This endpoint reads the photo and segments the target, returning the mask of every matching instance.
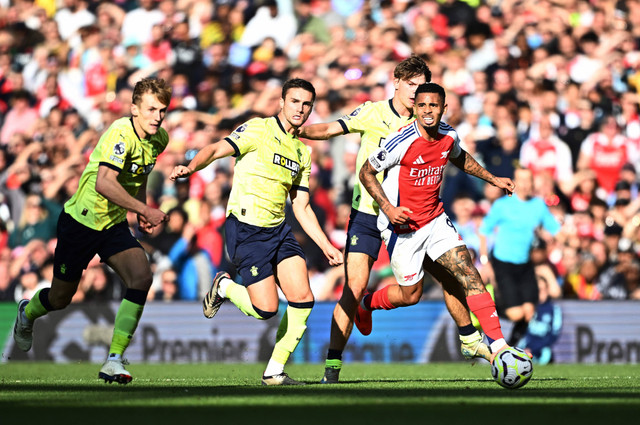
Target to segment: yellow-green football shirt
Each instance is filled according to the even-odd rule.
[[[97,172],[100,165],[104,165],[120,172],[117,180],[131,196],[135,197],[139,189],[155,165],[157,156],[165,150],[169,140],[167,132],[161,128],[148,140],[140,139],[134,130],[132,118],[126,117],[115,121],[100,138],[80,179],[78,190],[64,206],[65,211],[81,224],[96,230],[102,230],[110,227],[125,220],[127,213],[126,209],[109,201],[103,196],[96,192],[95,187]]]
[[[275,227],[284,221],[286,200],[291,189],[308,191],[311,160],[309,148],[296,137],[286,131],[277,117],[251,119],[232,132],[225,140],[231,144],[235,150],[236,163],[234,170],[234,180],[227,208],[227,216],[232,213],[240,222],[262,227]]]
[[[348,115],[341,117],[338,121],[343,128],[345,134],[350,133],[361,133],[361,142],[356,161],[356,178],[362,166],[369,157],[382,143],[387,136],[413,121],[414,117],[403,117],[394,109],[391,99],[383,101],[373,102],[365,102]],[[357,177],[352,200],[352,208],[362,212],[378,216],[378,205],[363,186]],[[383,177],[382,173],[377,176],[380,182]]]

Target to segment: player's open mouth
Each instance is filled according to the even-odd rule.
[[[426,124],[433,124],[435,121],[436,120],[432,117],[424,117],[424,120]]]

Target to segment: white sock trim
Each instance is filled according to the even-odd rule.
[[[227,299],[226,294],[226,290],[228,286],[231,282],[233,282],[231,279],[227,278],[222,278],[219,283],[218,291],[217,291],[220,296]]]
[[[496,353],[498,351],[504,346],[506,345],[506,340],[505,342],[504,338],[499,338],[501,339],[496,340],[490,344],[490,348],[492,353]]]
[[[263,375],[266,376],[273,376],[282,374],[284,371],[284,365],[277,362],[272,359],[270,359],[266,368]]]

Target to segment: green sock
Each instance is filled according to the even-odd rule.
[[[226,290],[226,294],[227,298],[233,302],[245,315],[254,317],[258,319],[262,320],[262,317],[257,313],[253,307],[250,297],[246,288],[245,287],[234,282],[229,282]]]
[[[25,308],[25,315],[30,321],[34,321],[36,319],[45,315],[49,312],[42,304],[40,300],[40,295],[41,289],[36,292],[31,299]]]
[[[326,359],[325,363],[325,367],[327,368],[336,369],[341,369],[342,365],[342,360],[336,359]]]
[[[300,341],[306,329],[306,322],[311,312],[312,308],[300,308],[289,305],[280,323],[276,337],[276,343],[271,358],[281,364],[285,364],[291,354],[295,349]]]
[[[144,308],[144,306],[130,301],[124,298],[117,313],[115,320],[113,336],[109,352],[109,354],[113,353],[122,355],[128,346],[133,335],[136,329]]]

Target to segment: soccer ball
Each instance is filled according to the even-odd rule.
[[[508,347],[498,353],[491,365],[491,372],[494,379],[498,384],[506,388],[513,389],[519,388],[523,386],[529,381],[533,374],[533,363],[525,351],[516,347]]]

